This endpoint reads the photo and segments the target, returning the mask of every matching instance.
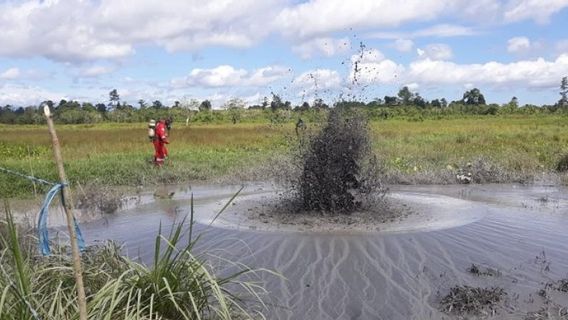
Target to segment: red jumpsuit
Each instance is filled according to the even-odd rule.
[[[160,166],[164,163],[164,161],[168,154],[168,151],[165,144],[169,144],[167,137],[166,130],[166,126],[164,121],[160,121],[156,124],[155,131],[155,137],[153,141],[154,147],[155,148],[154,161],[155,165]]]

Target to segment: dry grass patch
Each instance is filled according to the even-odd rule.
[[[465,286],[456,286],[450,289],[450,291],[440,302],[440,310],[448,314],[465,315],[494,315],[497,311],[497,307],[505,297],[506,293],[503,288],[494,287],[490,288],[482,288],[463,285]]]

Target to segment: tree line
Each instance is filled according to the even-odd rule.
[[[305,102],[295,106],[289,101],[284,100],[277,94],[271,92],[271,98],[265,97],[260,104],[248,105],[241,99],[236,98],[227,101],[221,110],[213,110],[210,100],[197,101],[199,100],[176,101],[168,107],[158,100],[150,102],[140,99],[135,106],[121,100],[117,90],[113,89],[109,94],[108,102],[95,104],[88,102],[83,102],[62,100],[57,103],[50,101],[43,102],[50,107],[56,122],[64,124],[89,124],[103,122],[139,122],[171,116],[178,122],[222,122],[259,121],[282,122],[290,119],[297,114],[304,114],[308,117],[317,115],[330,107],[321,97],[311,103]],[[477,88],[467,90],[461,99],[448,102],[445,98],[426,100],[417,92],[413,92],[406,86],[401,88],[395,96],[386,96],[367,102],[351,100],[335,102],[332,107],[354,107],[366,109],[372,118],[384,119],[398,116],[409,117],[439,115],[469,115],[527,114],[546,113],[568,113],[568,78],[563,76],[560,86],[560,98],[557,103],[550,105],[533,105],[527,104],[520,106],[518,99],[514,97],[506,104],[488,104],[482,92]],[[18,107],[7,105],[0,108],[0,124],[45,124],[42,110],[38,106]]]

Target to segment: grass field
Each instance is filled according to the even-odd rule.
[[[440,120],[426,120],[422,122],[409,122],[396,120],[373,123],[374,141],[374,148],[386,163],[388,169],[406,172],[439,170],[450,166],[456,168],[481,158],[490,161],[508,171],[527,174],[553,171],[560,157],[568,151],[568,118],[557,116],[527,116],[523,117],[475,117],[462,119]]]
[[[62,147],[68,178],[71,182],[134,186],[157,183],[165,183],[207,179],[226,174],[233,168],[247,166],[261,160],[274,151],[281,149],[284,142],[282,128],[272,128],[266,125],[251,125],[247,124],[219,126],[215,125],[183,127],[176,128],[171,132],[170,161],[163,169],[156,168],[149,162],[153,154],[153,146],[148,139],[145,124],[109,125],[103,124],[95,126],[58,126],[57,130]],[[53,181],[58,180],[53,162],[50,137],[45,127],[31,126],[0,126],[0,166],[38,176]],[[32,193],[34,187],[24,179],[1,174],[0,191],[4,196],[18,196]]]
[[[272,155],[285,153],[288,149],[289,137],[293,136],[293,125],[271,126],[267,124],[238,124],[177,126],[171,131],[170,163],[160,170],[148,163],[153,153],[153,148],[146,136],[146,124],[99,124],[95,125],[61,125],[57,127],[63,151],[68,177],[72,183],[134,186],[161,183],[170,183],[209,179],[229,174],[245,167],[254,167]],[[453,170],[477,159],[481,159],[509,172],[530,175],[553,171],[560,157],[568,152],[568,119],[563,116],[532,115],[534,116],[486,117],[414,121],[395,119],[371,122],[373,147],[384,165],[387,174],[398,177],[392,181],[412,181],[413,176],[436,176],[441,172]],[[56,181],[56,171],[52,161],[49,135],[45,126],[0,126],[0,166]],[[5,197],[24,197],[33,195],[33,186],[28,181],[0,173],[0,193]],[[429,182],[425,178],[417,182]],[[433,179],[434,183],[444,182]]]

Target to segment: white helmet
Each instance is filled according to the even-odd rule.
[[[149,127],[155,127],[156,123],[154,119],[151,119],[148,124]]]

